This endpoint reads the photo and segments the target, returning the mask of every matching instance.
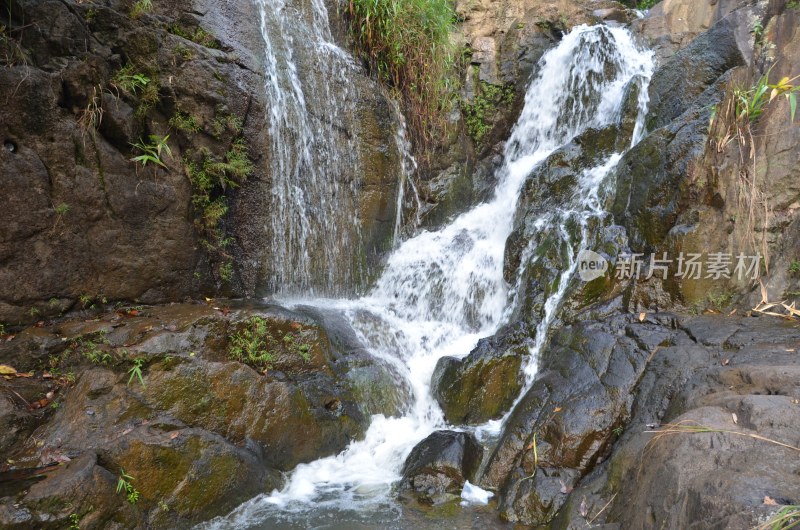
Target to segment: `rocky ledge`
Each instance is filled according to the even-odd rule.
[[[620,315],[577,323],[558,330],[539,361],[540,369],[535,381],[509,417],[499,440],[487,442],[483,464],[476,464],[472,436],[443,431],[422,442],[409,457],[401,490],[423,504],[451,502],[454,485],[470,480],[495,493],[501,519],[520,524],[556,528],[678,528],[703,527],[749,529],[765,521],[783,506],[800,504],[800,432],[800,322],[761,316],[642,314]],[[511,346],[486,347],[488,343],[476,348],[466,360],[466,367],[477,366],[483,380],[502,375],[506,368],[495,359]],[[439,385],[451,389],[460,371],[441,371]],[[492,399],[493,394],[474,390],[480,399]]]
[[[345,327],[331,316],[324,317],[330,335],[311,317],[274,306],[241,306],[213,301],[206,304],[184,304],[156,307],[118,307],[116,311],[89,310],[49,323],[42,322],[0,338],[0,453],[0,528],[62,528],[79,520],[81,528],[182,528],[225,513],[247,499],[282,486],[282,473],[301,463],[339,452],[365,432],[371,413],[394,414],[400,400],[388,368],[380,366],[354,344]]]

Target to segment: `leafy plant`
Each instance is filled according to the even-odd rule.
[[[80,522],[81,518],[77,513],[73,513],[69,515],[69,520],[70,526],[67,528],[70,530],[80,530]]]
[[[754,122],[760,117],[772,101],[779,96],[783,96],[789,101],[790,109],[790,119],[794,123],[797,107],[797,92],[800,91],[800,86],[792,84],[799,76],[793,78],[785,77],[775,84],[768,83],[771,69],[761,76],[755,85],[749,89],[737,88],[733,91],[736,102],[736,118],[746,122]]]
[[[133,65],[129,64],[119,70],[112,79],[111,84],[118,89],[129,94],[134,95],[144,90],[152,82],[151,78],[144,74],[136,72]]]
[[[124,471],[124,469],[120,469],[120,476],[119,476],[116,488],[116,494],[125,493],[127,502],[134,505],[139,500],[140,494],[134,487],[132,483],[135,479]]]
[[[134,148],[138,149],[142,154],[130,159],[131,161],[141,163],[144,168],[149,162],[165,168],[167,168],[162,159],[162,154],[172,157],[172,152],[167,143],[169,139],[170,135],[163,137],[156,135],[149,135],[150,142],[146,143],[141,140],[135,144],[132,144]]]
[[[759,44],[763,41],[764,27],[761,20],[756,20],[751,27],[750,32],[754,37],[756,43]]]
[[[460,82],[458,47],[449,39],[457,17],[451,0],[352,0],[346,4],[345,11],[358,54],[365,59],[378,78],[393,87],[405,104],[411,132],[418,145],[424,145],[447,128],[447,115],[453,107]]]
[[[226,237],[220,226],[222,218],[229,212],[225,194],[228,189],[237,187],[246,180],[255,168],[247,153],[247,147],[242,137],[234,141],[221,161],[206,148],[188,154],[184,161],[185,170],[193,188],[192,201],[195,213],[195,225],[198,231],[203,236],[202,245],[221,262],[217,270],[221,281],[230,281],[233,272],[231,256],[224,251],[232,239]]]
[[[231,261],[224,263],[220,266],[218,271],[221,279],[227,282],[231,280],[233,275],[233,265]]]
[[[54,207],[54,212],[58,215],[64,215],[68,212],[70,208],[68,204],[64,203],[61,203]]]
[[[310,362],[311,358],[310,351],[310,345],[306,344],[303,344],[299,345],[298,350],[299,355],[303,358],[305,362]]]
[[[513,85],[499,86],[490,84],[485,82],[481,82],[480,87],[480,93],[476,95],[474,102],[464,107],[465,122],[468,134],[480,146],[486,134],[492,128],[488,122],[489,117],[495,115],[499,106],[504,105],[508,105],[513,101],[514,93]]]
[[[133,365],[128,372],[130,375],[129,379],[127,383],[129,385],[133,382],[134,378],[138,379],[138,380],[142,386],[146,386],[143,380],[142,367],[144,363],[144,359],[137,358],[132,361]]]
[[[800,505],[786,505],[779,510],[763,524],[757,527],[757,530],[786,530],[800,526]]]
[[[800,260],[796,259],[792,260],[789,266],[788,271],[792,274],[796,274],[800,273]]]
[[[254,315],[247,320],[242,328],[231,336],[228,351],[230,359],[266,369],[273,360],[273,356],[268,350],[268,341],[271,337],[269,332],[267,320]]]
[[[636,5],[637,9],[643,10],[652,8],[654,6],[660,2],[662,0],[639,0]]]

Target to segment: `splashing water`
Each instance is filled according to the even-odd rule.
[[[320,306],[337,308],[350,318],[352,325],[374,356],[390,361],[412,390],[412,397],[401,417],[375,416],[363,440],[353,442],[343,453],[296,467],[283,490],[248,501],[227,517],[206,524],[207,528],[267,528],[267,521],[303,521],[327,510],[340,514],[349,510],[379,514],[392,510],[391,488],[413,446],[438,428],[446,427],[441,411],[430,393],[430,379],[437,361],[447,355],[464,357],[480,338],[491,334],[509,317],[514,291],[503,279],[504,247],[512,227],[521,186],[533,169],[553,152],[589,127],[601,127],[619,120],[626,86],[638,76],[646,86],[652,71],[652,54],[638,49],[627,31],[620,28],[578,26],[540,59],[538,74],[527,90],[524,108],[507,144],[494,198],[457,217],[450,225],[436,232],[423,232],[401,244],[390,257],[386,269],[369,296],[353,301],[316,301]],[[616,154],[580,175],[573,202],[539,220],[541,227],[558,228],[569,218],[577,219],[583,228],[580,242],[563,235],[575,250],[586,240],[589,218],[603,215],[601,191],[603,181],[622,155]],[[551,295],[536,339],[540,349],[565,290]],[[646,107],[646,90],[641,91],[636,137],[640,137]],[[565,287],[575,268],[574,258],[559,283]],[[535,372],[535,362],[527,366],[529,381]],[[485,426],[490,430],[499,429],[499,422]]]

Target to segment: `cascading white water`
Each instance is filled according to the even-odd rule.
[[[360,238],[355,195],[358,182],[343,182],[345,175],[359,175],[361,171],[356,139],[342,132],[341,127],[353,110],[346,102],[355,101],[352,77],[357,68],[349,55],[332,43],[327,11],[322,0],[288,3],[283,0],[255,0],[259,9],[261,29],[265,47],[265,85],[271,146],[268,154],[271,164],[272,194],[269,232],[271,236],[270,260],[271,291],[284,294],[313,293],[327,295],[345,293],[348,287],[359,282],[362,272],[351,258],[360,252]],[[313,65],[300,72],[298,64]],[[341,218],[344,211],[347,216],[347,223]]]
[[[305,518],[324,510],[358,509],[364,511],[386,503],[404,461],[413,446],[436,429],[446,427],[440,410],[430,394],[430,380],[437,360],[446,355],[465,356],[481,337],[493,334],[508,316],[513,292],[503,279],[504,245],[511,231],[522,182],[541,161],[587,128],[607,125],[618,119],[626,86],[636,76],[648,80],[652,69],[652,55],[637,48],[627,30],[602,26],[580,26],[564,37],[561,43],[542,57],[537,75],[527,90],[524,108],[507,144],[494,198],[457,217],[450,225],[436,232],[423,232],[401,244],[390,257],[386,269],[369,296],[353,301],[319,300],[311,303],[338,308],[349,317],[355,330],[374,355],[391,362],[412,390],[412,398],[401,417],[375,416],[364,440],[354,442],[341,454],[297,466],[283,490],[251,500],[225,518],[209,523],[208,528],[237,528],[262,527],[263,521]],[[584,233],[590,216],[601,215],[600,184],[620,158],[619,153],[583,173],[576,189],[576,199],[561,212],[543,217],[541,223],[552,228],[571,215],[583,220]],[[547,301],[547,312],[537,340],[544,341],[546,328],[564,293],[561,289]],[[645,113],[646,95],[640,99],[640,125]],[[571,267],[563,273],[565,281],[575,270]]]

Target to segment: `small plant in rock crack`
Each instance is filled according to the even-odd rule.
[[[117,482],[116,491],[117,494],[125,492],[126,500],[131,504],[135,504],[139,500],[140,494],[135,488],[132,483],[133,477],[127,474],[124,469],[120,469],[120,475]]]
[[[795,259],[793,260],[792,260],[788,268],[788,272],[793,275],[795,275],[800,274],[800,260],[796,259]]]
[[[67,528],[70,530],[80,530],[80,516],[76,513],[74,513],[69,516],[69,520],[70,526]]]
[[[134,378],[138,379],[138,380],[142,386],[146,386],[143,380],[142,367],[144,363],[144,359],[137,358],[132,361],[133,365],[128,372],[130,375],[129,379],[127,383],[129,385],[133,382]]]
[[[793,84],[800,76],[796,76],[793,78],[785,77],[774,84],[769,83],[770,68],[758,81],[754,86],[748,89],[737,88],[733,91],[736,104],[736,118],[746,122],[755,122],[763,113],[769,104],[773,102],[778,96],[783,96],[788,100],[790,108],[790,120],[794,123],[797,107],[797,93],[800,89],[800,85]]]
[[[134,71],[133,65],[128,64],[120,69],[111,80],[111,84],[116,88],[126,93],[134,95],[142,91],[151,83],[151,79],[147,76],[141,73]]]
[[[255,366],[261,368],[266,368],[273,361],[273,357],[272,353],[268,351],[268,342],[271,337],[266,320],[257,316],[253,316],[244,323],[244,327],[232,335],[230,339],[229,352],[229,357],[234,360]]]
[[[785,505],[764,523],[756,528],[756,530],[786,530],[800,527],[800,505]]]
[[[143,14],[151,11],[153,7],[153,0],[137,0],[134,5],[130,15],[135,18]]]
[[[168,145],[169,135],[162,137],[155,135],[149,135],[149,144],[141,140],[132,146],[143,153],[130,159],[131,161],[140,163],[145,168],[149,162],[165,168],[166,166],[161,155],[172,156],[172,152]]]

